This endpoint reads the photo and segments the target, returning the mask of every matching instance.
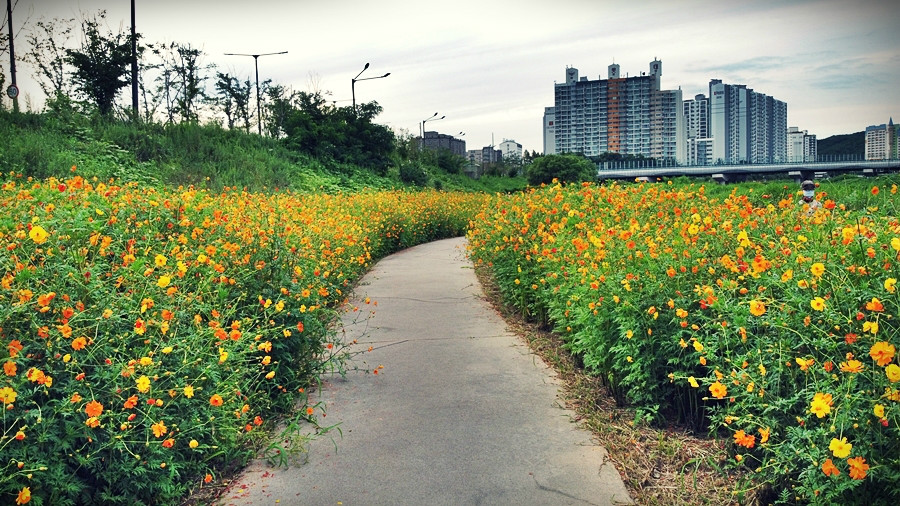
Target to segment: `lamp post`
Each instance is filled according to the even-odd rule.
[[[6,91],[8,96],[12,99],[14,112],[18,113],[19,110],[18,103],[19,88],[17,87],[16,76],[14,41],[14,36],[12,18],[12,5],[11,0],[7,0],[7,19],[9,30],[10,69],[11,77],[11,84]]]
[[[438,118],[435,117],[439,114],[436,112],[432,116],[426,119],[421,122],[421,143],[422,149],[424,149],[425,141],[424,143],[425,123],[428,121],[435,120],[433,121],[441,120],[446,118],[446,116],[442,116]]]
[[[247,56],[251,56],[254,58],[256,77],[257,112],[258,126],[259,135],[262,135],[261,127],[262,123],[261,116],[259,83],[258,62],[258,58],[261,56],[272,55],[285,54],[289,51],[282,51],[282,52],[258,54],[245,54],[225,53],[225,55]]]
[[[359,79],[359,76],[369,67],[369,63],[366,63],[364,67],[356,77],[351,80],[352,102],[354,116],[356,116],[355,88],[355,83],[358,81],[379,79],[388,77],[391,73],[386,73],[381,76]]]

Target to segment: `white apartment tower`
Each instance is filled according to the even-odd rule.
[[[555,116],[555,107],[545,107],[543,119],[543,154],[547,155],[552,154],[556,154],[556,139]]]
[[[712,152],[712,146],[713,140],[710,136],[709,123],[709,99],[703,94],[697,94],[694,98],[683,102],[684,129],[686,137],[686,163],[690,165],[709,165],[713,163]]]
[[[798,127],[789,127],[787,134],[786,161],[790,163],[807,162],[815,162],[817,159],[817,145],[815,134],[810,134],[805,130],[800,131]]]
[[[749,89],[744,85],[734,85],[724,84],[721,80],[715,79],[709,83],[709,127],[712,140],[712,155],[713,163],[735,164],[746,163],[779,163],[787,160],[787,103]]]

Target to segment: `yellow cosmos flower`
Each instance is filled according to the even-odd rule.
[[[150,388],[151,382],[147,376],[143,375],[136,380],[136,386],[139,392],[144,393],[148,392]]]
[[[896,289],[897,280],[894,278],[889,278],[884,281],[884,288],[887,292],[892,293],[894,293]]]
[[[699,388],[699,385],[695,378],[692,376],[691,375],[688,379],[689,384],[694,388]]]
[[[885,369],[886,376],[887,376],[889,381],[892,383],[900,382],[900,367],[896,364],[889,364]]]
[[[43,244],[47,239],[49,235],[47,231],[39,225],[37,225],[32,227],[28,234],[30,239],[37,244]]]
[[[183,392],[186,398],[191,398],[194,396],[194,388],[190,385],[188,385],[183,388]]]
[[[192,450],[193,449],[197,448],[199,444],[197,440],[193,439],[189,442],[189,446]]]
[[[810,302],[811,308],[817,311],[823,311],[825,308],[825,303],[824,299],[820,297],[816,297]]]
[[[750,303],[750,313],[755,316],[760,316],[766,313],[766,307],[764,303],[758,300],[751,300]]]
[[[696,352],[702,352],[704,348],[702,344],[698,341],[696,339],[693,343],[693,346]]]
[[[154,264],[158,267],[162,267],[166,265],[167,263],[167,259],[164,255],[160,254],[157,254],[154,259]]]
[[[831,450],[834,456],[842,459],[848,457],[852,449],[852,444],[847,442],[846,436],[839,440],[835,438],[832,439],[829,445],[829,450]]]
[[[812,274],[817,277],[821,277],[824,273],[825,272],[825,268],[823,264],[821,263],[814,263],[810,268]]]
[[[781,281],[786,283],[786,282],[790,281],[793,277],[793,271],[792,269],[788,269],[783,273],[781,277]]]
[[[891,247],[896,251],[900,252],[900,238],[894,237],[891,241]]]
[[[873,413],[876,417],[880,418],[884,418],[884,406],[880,404],[876,404],[873,409]]]
[[[815,394],[810,407],[810,412],[814,414],[819,418],[823,418],[830,413],[833,402],[832,395],[819,392]]]
[[[166,287],[170,284],[171,280],[170,276],[165,275],[161,275],[163,276],[160,276],[157,282],[157,286],[161,288],[165,288]]]

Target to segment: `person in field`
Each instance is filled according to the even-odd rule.
[[[805,180],[801,183],[802,197],[798,204],[807,215],[811,215],[821,208],[821,203],[816,198],[816,191],[815,193],[816,186],[814,182],[810,180]]]

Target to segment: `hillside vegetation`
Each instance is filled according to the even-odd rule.
[[[57,108],[40,113],[16,113],[0,110],[0,135],[5,140],[0,147],[0,172],[20,174],[38,179],[69,177],[73,166],[82,177],[157,185],[192,185],[216,189],[236,187],[254,191],[289,189],[296,191],[333,193],[371,189],[414,188],[428,186],[448,190],[500,192],[523,188],[526,179],[519,177],[484,176],[477,180],[441,167],[442,157],[432,152],[403,151],[399,140],[394,140],[393,153],[382,171],[337,160],[327,155],[315,156],[292,149],[283,140],[227,129],[215,124],[184,123],[168,124],[118,121],[97,116],[84,115],[72,109]],[[414,179],[401,177],[401,169],[419,171]],[[463,163],[460,158],[454,162],[458,168]]]

